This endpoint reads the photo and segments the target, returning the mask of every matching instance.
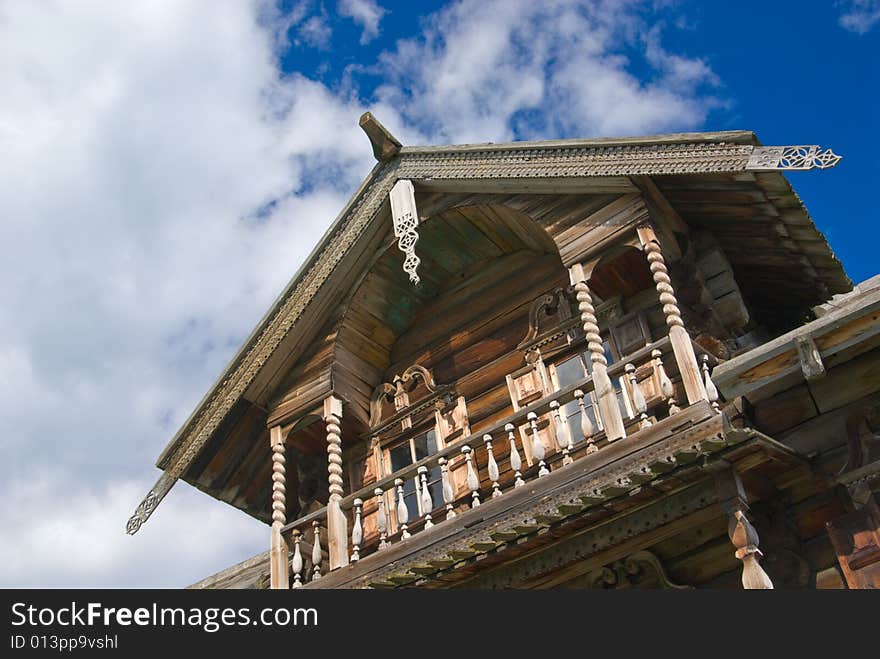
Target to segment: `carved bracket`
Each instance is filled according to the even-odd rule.
[[[778,146],[754,147],[747,164],[747,169],[754,170],[800,170],[823,169],[833,167],[840,161],[841,156],[834,154],[831,149],[822,150],[818,145],[797,145],[795,146]]]
[[[419,238],[416,230],[419,224],[419,220],[414,193],[414,189],[410,180],[402,179],[396,182],[390,192],[390,200],[394,230],[394,234],[398,239],[398,246],[405,256],[403,270],[409,275],[410,281],[414,284],[418,284],[420,280],[417,271],[420,260],[415,253],[415,246]]]

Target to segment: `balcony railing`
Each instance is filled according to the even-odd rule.
[[[339,506],[348,518],[349,537],[348,555],[351,562],[370,559],[394,543],[404,542],[415,533],[430,533],[431,529],[491,499],[503,497],[506,492],[542,478],[553,470],[565,468],[583,456],[601,449],[609,443],[604,432],[594,424],[585,410],[594,387],[592,377],[585,377],[434,453],[344,497]],[[628,384],[620,390],[628,398],[627,434],[649,427],[656,419],[677,413],[680,408],[674,396],[674,386],[664,366],[664,358],[671,355],[670,340],[665,338],[633,353],[606,369],[610,378],[625,376]],[[283,526],[282,533],[291,549],[291,586],[297,587],[320,578],[327,562],[321,538],[326,536],[327,507]],[[716,360],[694,343],[695,352],[701,357],[704,382],[709,402],[718,410],[718,392],[711,380],[709,368]],[[573,400],[579,405],[582,439],[577,440],[562,409]],[[375,518],[377,533],[365,545],[364,508],[370,499],[375,499]],[[420,514],[413,518],[404,498],[404,483],[415,479]],[[467,493],[456,495],[451,472],[452,463],[466,470]],[[441,471],[442,501],[435,500],[428,483],[428,474],[437,467]],[[527,465],[520,426],[524,428],[531,464]],[[550,451],[541,435],[542,431],[552,439]]]

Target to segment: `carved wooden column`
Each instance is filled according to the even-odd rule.
[[[270,534],[270,588],[275,589],[289,589],[288,568],[288,548],[280,532],[286,521],[285,446],[281,426],[275,426],[270,429],[270,442],[272,453],[272,522]]]
[[[685,329],[658,238],[651,224],[643,224],[637,228],[638,237],[645,252],[666,320],[670,340],[689,404],[707,399],[700,368],[690,338]]]
[[[348,543],[348,526],[346,517],[340,507],[340,502],[343,497],[343,479],[341,433],[342,401],[330,395],[324,402],[324,419],[326,426],[328,461],[328,475],[329,495],[327,509],[327,527],[328,535],[329,569],[332,570],[349,564]]]
[[[742,582],[745,589],[773,589],[772,582],[757,560],[762,554],[759,548],[759,535],[746,516],[748,510],[747,499],[740,479],[737,473],[731,468],[716,474],[716,478],[721,508],[729,517],[728,532],[729,538],[736,549],[735,555],[743,564]]]
[[[603,423],[607,439],[611,441],[625,437],[624,425],[615,391],[607,372],[607,361],[589,288],[585,271],[581,264],[576,264],[570,267],[571,282],[575,289],[582,322],[588,345],[592,367],[592,377],[598,402],[598,411]]]

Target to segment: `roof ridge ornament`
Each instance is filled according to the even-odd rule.
[[[359,121],[359,125],[364,131],[370,140],[375,158],[380,162],[384,162],[391,159],[398,153],[403,145],[373,116],[371,112],[367,111],[362,114]]]
[[[419,224],[419,220],[412,182],[406,179],[399,179],[389,193],[393,222],[394,234],[398,239],[398,246],[405,256],[403,269],[409,276],[410,281],[416,286],[421,280],[416,272],[421,259],[415,254],[415,246],[419,238],[416,228]]]
[[[754,147],[747,164],[747,170],[799,170],[824,169],[834,167],[842,157],[834,153],[830,148],[823,151],[819,145],[796,145],[794,146],[758,146]]]

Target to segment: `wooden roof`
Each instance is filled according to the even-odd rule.
[[[234,462],[269,468],[268,444],[254,439],[265,427],[265,404],[284,376],[315,354],[316,341],[337,341],[357,323],[337,324],[344,314],[358,315],[351,293],[376,279],[374,288],[389,296],[389,308],[396,306],[401,330],[416,309],[419,294],[401,283],[394,250],[388,194],[398,178],[415,182],[421,212],[433,218],[423,230],[437,230],[468,250],[457,255],[455,271],[462,272],[493,251],[510,254],[522,249],[546,253],[539,231],[531,235],[522,220],[544,215],[550,221],[584,212],[596,196],[611,199],[640,191],[631,177],[651,176],[686,222],[718,232],[747,293],[765,313],[794,313],[851,287],[847,276],[780,171],[767,171],[767,163],[754,158],[761,146],[751,131],[689,133],[632,138],[552,141],[390,149],[394,154],[377,163],[308,258],[159,457],[156,465],[165,472],[129,520],[128,533],[136,533],[177,479],[182,478],[218,497],[220,482],[206,483],[193,468],[213,461],[222,474]],[[466,206],[481,209],[503,207],[511,209],[498,226],[518,227],[517,243],[501,249],[484,220],[483,239],[454,236],[463,228],[452,219],[463,215],[469,227],[479,230],[482,210],[461,210]],[[261,501],[263,484],[254,484],[249,496],[221,497],[262,518],[265,512],[244,501]],[[422,269],[430,282],[432,267],[450,269],[430,253],[430,240],[419,242],[429,262]],[[797,277],[791,277],[791,266],[801,269]],[[328,392],[315,390],[315,400]]]

